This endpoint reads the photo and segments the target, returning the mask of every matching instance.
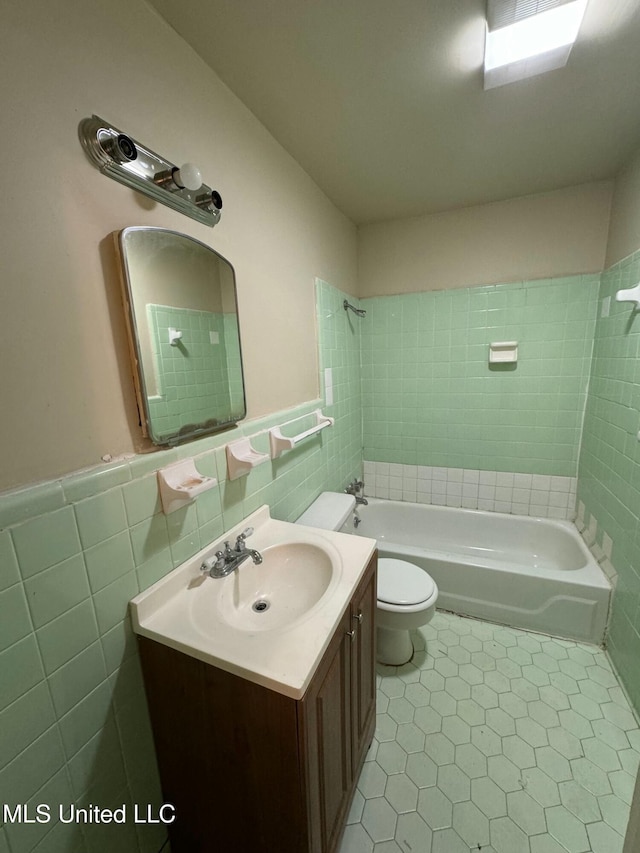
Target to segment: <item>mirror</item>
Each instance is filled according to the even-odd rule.
[[[169,230],[151,227],[129,227],[116,235],[122,269],[123,294],[134,367],[134,376],[143,432],[156,444],[174,444],[217,431],[244,418],[246,413],[234,270],[230,263],[208,246],[188,236]]]

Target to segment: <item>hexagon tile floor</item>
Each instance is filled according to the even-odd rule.
[[[360,778],[339,853],[588,853],[621,853],[640,754],[640,730],[604,652],[598,648],[438,612],[430,624],[413,635],[417,650],[412,662],[403,667],[380,667],[378,678],[378,722],[375,737]]]

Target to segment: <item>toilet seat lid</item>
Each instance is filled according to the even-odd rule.
[[[383,558],[378,561],[377,579],[378,583],[377,599],[383,602],[394,605],[414,605],[425,601],[432,597],[436,589],[435,582],[426,572],[414,564],[402,560],[387,558]]]

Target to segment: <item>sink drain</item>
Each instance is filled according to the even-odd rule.
[[[259,613],[264,612],[270,608],[270,604],[267,600],[261,599],[253,603],[252,608],[254,611]]]

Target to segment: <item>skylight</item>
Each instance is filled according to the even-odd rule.
[[[485,90],[562,67],[566,64],[572,47],[578,35],[588,0],[573,0],[555,7],[527,17],[512,24],[491,30],[487,27],[485,45]]]

